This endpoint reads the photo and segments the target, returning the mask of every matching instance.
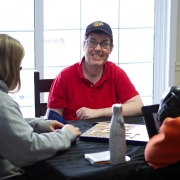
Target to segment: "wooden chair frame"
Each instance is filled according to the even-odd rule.
[[[47,108],[47,103],[43,102],[41,102],[40,97],[41,93],[49,92],[51,85],[54,79],[40,79],[40,75],[39,71],[34,71],[34,94],[35,110],[35,117],[38,117],[45,116]]]

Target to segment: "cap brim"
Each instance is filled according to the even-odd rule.
[[[95,28],[97,29],[93,29],[86,32],[85,35],[87,35],[91,32],[98,30],[102,31],[111,36],[112,38],[112,34],[111,34],[108,32],[99,28]]]

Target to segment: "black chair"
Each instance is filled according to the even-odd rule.
[[[38,117],[45,116],[47,108],[47,103],[43,102],[41,102],[40,98],[40,94],[42,93],[49,92],[51,85],[54,79],[40,79],[40,76],[39,71],[34,71],[34,94],[35,110],[35,117]]]

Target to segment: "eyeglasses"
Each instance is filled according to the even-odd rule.
[[[22,70],[22,66],[20,66],[20,72]]]
[[[101,48],[105,49],[109,49],[109,47],[111,44],[107,42],[103,42],[99,43],[96,41],[90,40],[85,40],[87,43],[88,47],[90,47],[94,48],[99,44],[100,44]]]

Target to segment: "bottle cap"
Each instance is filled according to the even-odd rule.
[[[112,107],[114,113],[119,112],[121,113],[122,111],[122,104],[113,104]]]

